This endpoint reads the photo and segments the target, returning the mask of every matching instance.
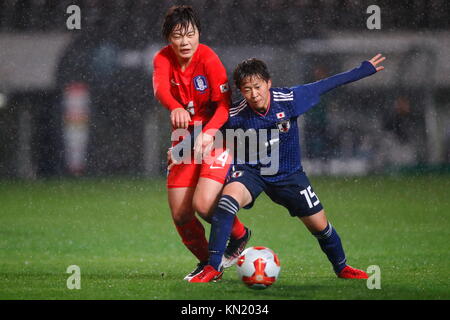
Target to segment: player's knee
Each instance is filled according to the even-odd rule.
[[[189,222],[189,219],[188,219],[184,217],[180,216],[178,217],[173,217],[174,224],[178,226],[181,226]]]
[[[244,185],[239,182],[234,182],[229,184],[224,188],[224,189],[222,194],[225,195],[229,196],[236,200],[240,207],[244,207],[249,204],[252,200],[252,196],[248,190]]]
[[[325,229],[328,225],[328,221],[325,215],[325,213],[323,209],[320,211],[310,216],[303,217],[299,217],[300,219],[311,233],[315,233],[320,232]]]
[[[180,226],[181,226],[191,221],[195,217],[194,212],[192,212],[188,210],[183,210],[182,209],[178,210],[172,211],[172,218],[175,225]]]
[[[194,196],[193,203],[193,207],[196,212],[204,219],[207,221],[209,220],[212,214],[217,200],[216,197],[212,197],[211,195],[205,194],[201,194],[203,195],[198,195]]]
[[[211,223],[212,219],[212,217],[213,213],[209,211],[209,212],[205,209],[207,208],[200,208],[196,210],[196,211],[201,218],[208,223]]]

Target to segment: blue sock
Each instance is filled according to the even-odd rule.
[[[322,250],[327,256],[329,261],[332,263],[335,273],[339,273],[346,265],[346,259],[343,247],[339,236],[335,230],[329,222],[327,226],[323,231],[316,233],[312,234],[317,238],[319,243]]]
[[[236,213],[239,209],[239,203],[232,197],[224,194],[219,200],[212,219],[209,243],[209,264],[217,270],[219,270],[223,255],[226,248],[227,240],[229,239]]]

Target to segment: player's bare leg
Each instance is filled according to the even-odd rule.
[[[189,280],[195,275],[202,270],[208,259],[208,243],[206,239],[204,227],[195,215],[195,211],[192,205],[192,200],[194,196],[195,189],[191,187],[187,187],[183,188],[168,188],[168,198],[172,216],[174,222],[177,230],[184,244],[196,257],[200,261],[196,269],[185,277],[185,280]]]
[[[211,179],[203,177],[200,177],[197,184],[193,197],[193,208],[203,219],[209,223],[211,223],[211,218],[223,187],[223,184]]]
[[[307,228],[318,240],[322,250],[325,253],[332,264],[335,271],[338,277],[348,279],[352,278],[357,279],[367,279],[368,275],[363,271],[352,267],[346,264],[346,260],[340,239],[338,235],[326,218],[324,209],[313,215],[299,218],[304,223]]]
[[[176,225],[182,225],[192,220],[194,216],[194,209],[192,205],[192,200],[195,192],[195,188],[186,187],[184,188],[168,188],[168,200],[173,220]]]
[[[252,201],[252,197],[249,191],[248,190],[242,183],[238,182],[234,182],[225,186],[224,190],[222,194],[224,195],[228,195],[234,198],[239,204],[241,208],[247,205]]]
[[[300,217],[300,219],[311,233],[315,233],[319,232],[323,230],[327,227],[328,223],[324,210],[322,210],[317,213],[311,216],[304,217]]]

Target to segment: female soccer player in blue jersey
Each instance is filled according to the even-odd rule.
[[[278,156],[272,158],[278,161],[276,174],[265,174],[264,170],[269,164],[259,160],[255,162],[241,161],[234,165],[234,170],[230,174],[214,213],[209,243],[210,256],[208,265],[204,267],[203,271],[191,279],[190,282],[209,282],[219,278],[222,273],[221,261],[235,216],[240,208],[250,209],[259,194],[263,191],[275,202],[287,208],[291,216],[297,216],[317,239],[322,250],[330,261],[337,276],[341,278],[354,278],[365,279],[369,276],[364,272],[346,264],[346,258],[339,235],[327,219],[321,203],[301,166],[299,136],[297,122],[297,118],[318,103],[321,95],[341,85],[361,79],[384,69],[380,64],[386,58],[379,54],[354,69],[313,83],[289,88],[272,88],[270,75],[264,62],[256,59],[248,59],[239,64],[234,71],[234,81],[244,97],[230,109],[230,117],[225,127],[232,129],[255,130],[257,135],[264,134],[268,140],[265,145],[270,147],[269,153],[278,152]],[[276,139],[267,134],[267,130],[278,129],[278,135]]]

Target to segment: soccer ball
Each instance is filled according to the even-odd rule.
[[[238,277],[250,288],[255,289],[264,289],[270,286],[277,280],[280,270],[280,261],[274,251],[266,247],[250,247],[243,251],[236,262]]]

